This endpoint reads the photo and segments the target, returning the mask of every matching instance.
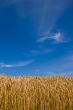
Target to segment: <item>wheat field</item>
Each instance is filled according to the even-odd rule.
[[[73,78],[71,77],[58,77],[60,76],[54,77],[53,76],[47,77],[35,77],[37,76],[33,77],[31,76],[27,77],[23,76],[15,77],[4,76],[0,76],[0,110],[73,110]]]

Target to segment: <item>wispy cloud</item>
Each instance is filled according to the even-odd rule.
[[[32,50],[30,51],[31,55],[35,55],[33,56],[37,55],[35,56],[39,55],[46,54],[52,51],[52,49],[51,49],[45,48],[47,49],[37,50]]]
[[[63,43],[68,42],[68,38],[67,40],[64,35],[62,33],[58,32],[59,33],[55,33],[51,35],[49,34],[45,36],[41,37],[37,40],[38,43],[42,43],[48,40],[53,40],[58,43]]]
[[[53,0],[55,1],[51,0],[0,0],[0,5],[5,4],[8,6],[9,5],[15,5],[16,9],[18,12],[18,13],[23,12],[25,15],[25,10],[29,10],[30,14],[34,14],[32,15],[35,16],[36,20],[37,18],[38,20],[40,31],[43,31],[40,29],[43,29],[44,24],[45,26],[46,20],[45,22],[46,18],[47,17],[49,25],[49,28],[53,23],[57,22],[56,21],[63,12],[67,7],[72,0]],[[29,9],[27,9],[27,6],[29,6]]]
[[[73,66],[73,53],[69,53],[69,54],[65,56],[64,61],[65,62],[64,65]]]
[[[45,33],[48,31],[50,32],[53,28],[59,19],[70,4],[72,0],[53,0],[55,1],[51,0],[0,0],[0,5],[5,4],[7,5],[5,6],[14,5],[14,9],[16,9],[17,15],[21,17],[22,18],[26,18],[28,16],[32,16],[33,21],[37,29],[36,31],[37,31],[38,38],[41,32],[42,34],[42,32]],[[45,39],[47,39],[46,37]]]
[[[42,43],[50,38],[45,36],[40,38],[36,41],[39,43]]]
[[[12,64],[0,63],[0,68],[10,68],[17,67],[21,67],[26,66],[32,63],[34,60],[29,60],[31,61],[26,61],[15,63],[17,64]]]
[[[43,13],[40,13],[39,20],[40,20],[38,28],[38,35],[43,32],[43,33],[47,33],[45,32],[48,31],[50,32],[54,27],[58,20],[62,15],[68,7],[70,5],[71,1],[72,0],[53,0],[55,1],[51,0],[45,0],[45,2],[43,6],[43,11],[42,9]]]
[[[72,72],[73,70],[73,53],[67,52],[69,53],[67,53],[62,57],[59,59],[58,58],[56,63],[56,59],[53,65],[51,66],[56,67],[52,70],[58,70],[59,71],[66,72],[71,71]],[[73,74],[73,73],[72,73],[72,74]]]
[[[44,48],[42,49],[37,49],[28,51],[30,52],[24,53],[25,58],[26,57],[35,57],[43,55],[46,55],[51,52],[55,50],[48,48]]]

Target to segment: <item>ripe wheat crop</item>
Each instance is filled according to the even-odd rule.
[[[71,77],[30,77],[32,76],[27,77],[21,76],[23,77],[12,77],[4,76],[0,76],[0,110],[73,110],[73,78]]]

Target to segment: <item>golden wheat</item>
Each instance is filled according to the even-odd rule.
[[[12,77],[4,76],[0,76],[0,110],[73,110],[73,78],[71,77],[30,77],[32,76],[28,77]]]

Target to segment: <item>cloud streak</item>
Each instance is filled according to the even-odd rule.
[[[49,34],[45,36],[41,37],[37,40],[37,43],[42,43],[48,40],[48,41],[51,40],[52,40],[58,43],[64,43],[68,42],[68,41],[62,33],[58,32],[59,33],[55,33],[51,35]]]
[[[30,50],[29,52],[25,53],[24,54],[25,57],[35,57],[39,56],[46,55],[51,52],[54,51],[53,49],[49,48],[44,48],[40,49]]]
[[[15,63],[17,64],[12,64],[0,63],[0,68],[10,68],[19,67],[23,67],[28,65],[32,63],[34,61],[32,60],[28,61],[26,61]]]
[[[30,16],[32,18],[37,29],[36,31],[37,31],[38,38],[41,33],[43,33],[43,34],[47,32],[48,31],[50,32],[53,28],[56,23],[61,16],[70,4],[72,0],[53,0],[55,1],[51,0],[6,0],[2,1],[2,0],[0,1],[0,5],[2,4],[6,4],[6,6],[13,5],[14,5],[15,8],[13,9],[16,9],[17,14],[22,18],[23,16],[23,18],[27,18],[27,16]]]
[[[51,0],[45,0],[45,2],[43,6],[43,11],[42,9],[43,13],[40,13],[41,16],[39,18],[40,21],[39,24],[38,28],[39,26],[38,31],[38,35],[41,35],[39,34],[43,32],[44,33],[48,31],[50,32],[53,28],[55,24],[56,24],[58,20],[62,15],[69,5],[71,1],[72,0],[53,0],[55,1]]]

